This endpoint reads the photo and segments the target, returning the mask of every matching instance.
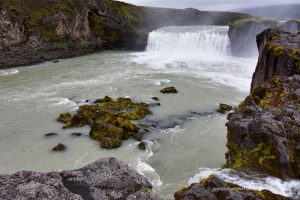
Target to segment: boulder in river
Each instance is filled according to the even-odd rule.
[[[60,143],[58,144],[51,150],[56,151],[62,151],[66,149],[64,148],[66,148],[64,144]]]
[[[160,90],[161,93],[177,93],[178,92],[175,87],[171,86],[173,87],[167,87]]]
[[[124,163],[114,158],[104,158],[77,170],[70,170],[59,172],[55,172],[43,173],[39,172],[23,171],[10,175],[0,175],[0,199],[10,200],[21,199],[36,199],[41,200],[45,199],[58,200],[66,199],[79,200],[97,200],[114,199],[135,200],[139,199],[160,200],[161,198],[152,193],[152,185],[145,177],[141,175]]]
[[[105,97],[105,98],[96,102],[96,104],[90,105],[84,105],[79,107],[77,114],[73,115],[69,113],[64,113],[59,116],[57,120],[66,124],[65,128],[76,127],[80,127],[86,125],[90,125],[91,129],[89,134],[92,139],[99,140],[102,148],[108,148],[106,149],[116,148],[120,146],[122,141],[130,137],[139,133],[140,129],[137,125],[131,122],[131,120],[139,120],[143,118],[147,115],[151,113],[149,109],[149,105],[145,103],[135,103],[129,98],[119,98],[114,101],[109,97]]]
[[[233,106],[231,106],[227,104],[220,103],[219,106],[218,110],[216,111],[223,114],[224,114],[229,111],[233,110]]]

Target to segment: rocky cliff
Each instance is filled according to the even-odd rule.
[[[227,137],[228,141],[227,146],[229,150],[227,153],[227,163],[230,167],[241,170],[250,171],[256,171],[284,178],[300,178],[300,115],[299,111],[300,105],[300,78],[299,74],[300,60],[299,54],[300,48],[300,33],[294,34],[276,29],[269,29],[257,36],[257,40],[260,54],[258,63],[252,81],[252,90],[250,94],[234,113],[228,115],[229,122],[227,123],[228,133]]]
[[[47,60],[80,55],[101,50],[118,49],[134,49],[140,50],[145,48],[147,41],[147,34],[152,30],[163,26],[178,25],[198,25],[205,24],[228,25],[236,20],[244,19],[249,17],[248,15],[226,12],[205,12],[192,9],[183,9],[185,10],[140,7],[124,3],[111,0],[67,0],[69,1],[57,0],[53,1],[47,0],[2,0],[0,4],[0,68],[5,68],[22,65],[26,65]]]
[[[160,198],[152,193],[152,187],[150,182],[146,178],[142,176],[125,164],[113,158],[107,158],[95,162],[80,169],[60,172],[54,172],[44,173],[25,171],[20,172],[10,175],[0,175],[0,199],[10,200],[21,199],[31,199],[44,200],[48,199],[55,200],[69,199],[76,200],[118,200],[116,199],[129,200],[145,199],[154,200],[160,200]]]
[[[260,85],[265,81],[275,76],[290,76],[294,74],[300,74],[300,34],[296,34],[290,33],[277,29],[268,29],[263,32],[257,36],[257,43],[259,51],[259,58],[257,66],[254,74],[252,80],[251,86],[252,90],[256,87]]]
[[[233,56],[239,56],[246,57],[257,56],[256,34],[259,34],[266,29],[271,28],[279,28],[285,31],[293,33],[297,33],[300,29],[300,21],[296,20],[292,20],[284,22],[277,21],[273,20],[269,20],[257,18],[251,18],[253,19],[239,20],[230,25],[229,33],[229,37],[231,42],[231,48]]]

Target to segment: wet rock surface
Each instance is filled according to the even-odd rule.
[[[140,132],[140,128],[136,124],[131,122],[131,120],[141,120],[147,115],[151,113],[149,109],[149,105],[145,103],[134,103],[131,99],[127,98],[119,98],[115,100],[107,96],[103,99],[99,99],[95,101],[95,104],[90,105],[86,105],[80,106],[76,114],[64,113],[59,115],[56,121],[62,122],[66,124],[63,128],[80,127],[87,125],[89,125],[91,128],[89,135],[92,138],[100,141],[100,146],[103,148],[110,149],[120,147],[123,140],[127,139],[131,137],[135,138],[136,135],[140,135],[139,141],[141,140],[143,135]]]
[[[295,75],[291,77],[281,78],[277,77],[265,82],[260,86],[255,88],[249,96],[239,106],[238,110],[228,115],[229,122],[226,125],[228,130],[227,139],[227,146],[229,150],[226,155],[228,166],[235,169],[265,173],[271,175],[283,178],[300,178],[300,115],[299,111],[300,107],[300,76]]]
[[[283,31],[279,29],[267,29],[257,36],[257,43],[259,51],[259,58],[257,66],[254,74],[253,75],[251,87],[253,89],[261,84],[265,81],[274,77],[275,76],[291,76],[295,74],[300,74],[300,33],[295,34]]]
[[[227,104],[220,103],[219,106],[218,110],[216,111],[223,114],[225,114],[225,113],[230,111],[233,110],[233,106],[231,106]]]
[[[209,200],[222,200],[226,199],[237,200],[243,200],[247,199],[256,200],[292,200],[292,198],[285,197],[280,195],[274,194],[268,190],[256,191],[243,188],[235,184],[225,182],[213,175],[211,175],[207,179],[203,179],[200,183],[195,183],[185,188],[183,188],[176,192],[174,196],[176,200],[198,200],[202,199]]]
[[[168,93],[178,93],[177,89],[174,87],[168,87],[161,89],[160,92],[165,94]]]
[[[64,144],[60,143],[58,144],[51,150],[56,151],[64,151],[66,148]]]
[[[152,185],[146,178],[139,174],[127,165],[113,158],[105,158],[88,165],[80,169],[60,172],[54,172],[44,173],[25,171],[20,172],[10,175],[0,175],[0,199],[10,200],[21,199],[32,199],[43,200],[47,199],[58,200],[66,199],[79,200],[99,200],[122,199],[127,200],[140,199],[159,200],[160,198],[156,195],[152,193]]]

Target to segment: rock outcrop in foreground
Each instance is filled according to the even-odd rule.
[[[203,180],[199,183],[195,183],[185,188],[183,188],[175,193],[175,200],[220,200],[230,199],[231,200],[247,200],[245,199],[254,200],[292,200],[292,198],[284,197],[280,195],[274,194],[267,190],[257,191],[246,189],[239,186],[235,184],[225,182],[213,175]]]
[[[25,171],[20,172],[10,175],[0,175],[0,199],[10,200],[23,199],[31,199],[44,200],[48,199],[55,200],[115,200],[120,199],[125,200],[142,200],[146,199],[153,200],[160,200],[160,198],[152,193],[152,185],[146,178],[142,176],[125,164],[113,158],[105,158],[88,165],[80,169],[60,172],[54,172],[44,173]]]
[[[31,64],[47,60],[60,58],[77,56],[101,50],[120,49],[140,50],[144,49],[147,43],[147,37],[149,32],[162,26],[183,25],[228,25],[236,20],[248,18],[251,16],[243,14],[226,12],[205,12],[193,9],[171,9],[140,7],[125,3],[112,0],[57,0],[53,1],[45,0],[0,0],[0,68],[5,68]]]

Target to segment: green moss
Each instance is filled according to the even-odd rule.
[[[199,184],[203,187],[204,187],[207,182],[208,181],[210,177],[204,179],[202,179]]]
[[[263,190],[259,191],[260,190],[254,190],[254,191],[257,195],[263,199],[267,198],[266,197]]]
[[[270,161],[274,164],[273,160],[274,161],[276,160],[276,156],[274,152],[274,150],[271,144],[259,143],[256,147],[255,149],[248,151],[250,150],[244,149],[242,148],[239,152],[238,156],[234,158],[234,163],[233,168],[237,169],[239,168],[250,167],[265,168],[266,168],[270,170],[270,171],[274,169],[271,168],[276,168],[276,165],[272,166],[269,162]]]
[[[100,141],[101,147],[106,148],[115,148],[121,145],[121,141],[130,137],[134,135],[143,135],[139,133],[139,127],[135,124],[129,120],[139,120],[143,118],[147,115],[151,113],[149,109],[149,105],[145,103],[135,103],[129,98],[119,98],[115,101],[107,96],[103,99],[96,100],[94,105],[83,105],[78,109],[77,114],[73,115],[69,113],[60,114],[57,120],[66,124],[65,128],[76,127],[82,126],[87,124],[91,126],[91,129],[89,134],[91,138],[95,139]]]
[[[159,91],[162,93],[177,93],[178,92],[175,87],[167,87],[162,89]]]
[[[45,19],[49,17],[53,17],[55,15],[59,13],[66,13],[70,17],[74,17],[76,14],[76,6],[80,5],[80,1],[76,0],[53,1],[39,0],[41,1],[19,0],[3,0],[3,3],[9,11],[18,14],[16,15],[21,15],[25,16],[24,24],[27,29],[33,29],[40,33],[43,36],[54,42],[61,42],[66,41],[64,37],[56,34],[55,31],[56,25],[54,24],[48,23],[40,19]]]
[[[64,145],[61,143],[58,144],[51,150],[56,151],[61,151],[65,150],[65,145]]]
[[[257,23],[272,22],[276,22],[278,21],[268,19],[260,18],[250,18],[246,19],[243,19],[235,21],[232,25],[235,26],[241,26],[242,24],[249,23]]]
[[[264,97],[259,100],[258,105],[265,109],[268,109],[269,107],[269,101],[272,97],[272,93],[271,92],[267,92]]]
[[[219,107],[217,111],[218,112],[223,114],[227,112],[228,111],[229,111],[233,110],[233,106],[232,106],[225,104],[219,104]]]
[[[275,57],[278,57],[284,54],[285,52],[285,48],[283,47],[282,46],[269,44],[268,49],[269,51],[273,53]]]
[[[115,138],[105,137],[101,139],[100,142],[100,146],[103,148],[108,149],[112,149],[117,148],[121,146],[122,140]]]
[[[294,66],[294,70],[296,74],[300,75],[300,60],[299,60],[295,62]]]
[[[290,51],[290,56],[292,56],[292,57],[300,54],[299,53],[299,52],[297,48],[292,48]]]
[[[222,169],[226,169],[229,168],[228,164],[223,164],[219,167]]]

